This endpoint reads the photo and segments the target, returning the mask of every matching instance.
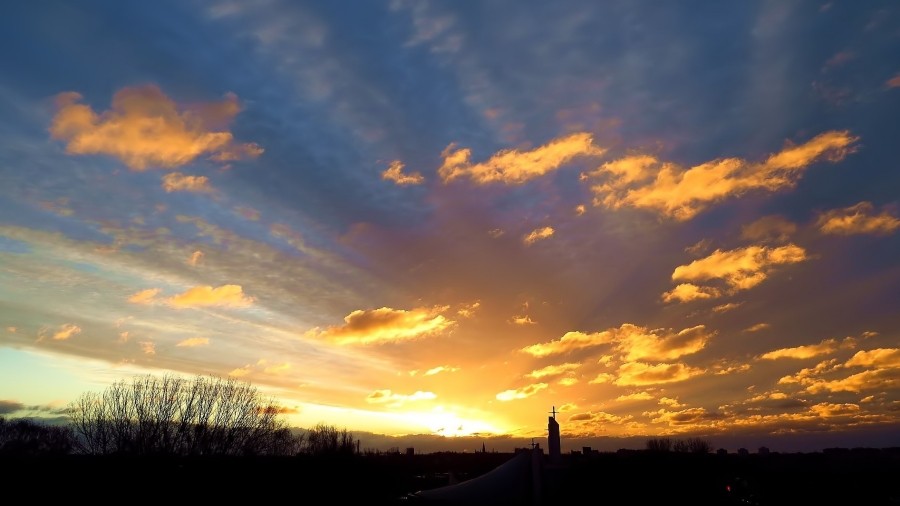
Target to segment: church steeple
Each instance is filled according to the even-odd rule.
[[[548,418],[548,447],[550,460],[551,464],[559,464],[561,460],[560,426],[555,417],[557,413],[554,405]]]

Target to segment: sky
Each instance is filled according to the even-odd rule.
[[[848,446],[900,446],[900,121],[900,7],[895,2],[779,1],[723,2],[580,1],[103,1],[40,0],[0,6],[0,416],[55,417],[80,395],[137,375],[215,375],[249,382],[282,404],[287,423],[302,428],[324,423],[381,436],[496,438],[545,438],[548,412],[555,410],[564,439],[642,441],[652,437],[703,437],[791,447],[792,439]]]

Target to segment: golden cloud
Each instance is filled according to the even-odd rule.
[[[555,231],[552,227],[546,226],[545,227],[539,228],[532,231],[528,234],[523,237],[523,241],[526,245],[530,245],[539,240],[544,240],[554,235]]]
[[[170,168],[187,164],[204,154],[215,160],[224,161],[257,156],[264,151],[254,143],[235,143],[231,132],[218,130],[227,125],[240,110],[235,94],[227,94],[222,101],[181,108],[155,85],[122,88],[113,96],[111,110],[98,114],[90,106],[80,103],[83,97],[74,91],[57,95],[58,110],[49,129],[53,138],[66,142],[66,152],[73,154],[104,154],[118,158],[133,170],[144,170],[151,166]]]
[[[205,346],[210,343],[210,339],[205,337],[193,337],[181,341],[176,344],[176,347],[194,347]]]
[[[142,352],[147,355],[156,355],[155,343],[151,341],[143,341],[138,343],[139,347],[140,347]]]
[[[694,300],[699,300],[718,297],[722,294],[719,290],[713,287],[705,287],[696,285],[692,283],[681,283],[670,291],[662,294],[662,300],[667,303],[672,302],[688,302]]]
[[[612,382],[619,386],[641,386],[685,381],[691,378],[704,373],[704,369],[694,368],[682,363],[669,363],[650,364],[642,362],[628,362],[618,367],[618,377]]]
[[[785,376],[779,379],[778,384],[792,384],[799,383],[804,384],[810,382],[812,378],[819,376],[823,374],[837,369],[841,367],[836,359],[832,359],[830,360],[822,361],[812,368],[804,368],[794,375]]]
[[[711,413],[704,408],[688,408],[680,411],[669,411],[665,409],[661,409],[655,412],[647,412],[643,414],[650,417],[652,423],[663,423],[674,426],[693,425],[723,418],[721,414]]]
[[[549,386],[545,383],[537,383],[516,389],[507,390],[497,394],[496,399],[504,402],[513,400],[526,398],[534,395]]]
[[[572,415],[568,419],[569,422],[595,422],[599,424],[618,424],[629,420],[633,418],[632,416],[620,416],[601,411],[589,411],[591,412],[580,413]]]
[[[212,188],[209,184],[209,179],[205,176],[198,176],[186,175],[179,172],[173,172],[164,175],[162,178],[162,188],[167,192],[185,191],[199,193],[207,193],[212,192]]]
[[[742,227],[741,238],[755,242],[785,242],[796,232],[797,228],[796,224],[779,215],[769,215],[761,218],[749,224]]]
[[[573,377],[564,377],[564,378],[559,379],[558,384],[564,386],[571,386],[576,384],[580,381],[577,378]]]
[[[388,168],[382,172],[381,176],[383,180],[391,181],[398,185],[416,185],[424,183],[424,177],[419,172],[415,172],[408,174],[404,174],[402,171],[405,166],[401,161],[397,160],[391,162]]]
[[[206,307],[210,306],[225,307],[246,307],[250,305],[254,302],[254,298],[245,295],[240,285],[229,284],[217,287],[207,286],[199,286],[191,288],[183,293],[170,297],[166,301],[169,305],[179,308]]]
[[[763,322],[764,323],[758,323],[744,329],[743,332],[747,333],[751,333],[760,331],[765,330],[771,327],[771,325]]]
[[[134,294],[128,298],[128,302],[139,304],[150,304],[156,302],[155,298],[161,290],[157,288],[153,288],[140,291]]]
[[[676,398],[662,397],[658,400],[658,404],[669,406],[675,408],[684,407],[684,404],[680,403]]]
[[[454,372],[459,371],[459,367],[445,366],[438,366],[427,370],[424,374],[425,376],[429,376],[437,374],[444,372]]]
[[[900,369],[893,368],[864,371],[841,379],[831,380],[808,380],[804,382],[807,391],[811,393],[832,392],[850,392],[857,393],[864,390],[894,390],[900,388]]]
[[[583,175],[584,179],[607,177],[606,182],[594,185],[591,189],[595,193],[594,205],[615,209],[630,207],[652,210],[671,218],[681,221],[690,219],[713,203],[754,190],[773,191],[794,186],[808,166],[822,159],[838,161],[851,152],[858,138],[845,131],[828,131],[801,145],[788,145],[761,163],[752,163],[736,158],[718,159],[685,169],[673,163],[661,161],[650,155],[631,156],[604,164],[597,169]]]
[[[668,360],[695,353],[703,349],[709,340],[715,333],[707,330],[703,324],[676,332],[670,329],[659,329],[651,330],[631,324],[622,324],[618,330],[613,330],[615,347],[622,355],[624,360],[631,362],[642,360]]]
[[[595,157],[603,155],[606,150],[594,145],[591,134],[582,132],[555,139],[544,145],[529,151],[505,150],[498,152],[485,162],[474,164],[470,163],[471,150],[467,148],[457,149],[454,143],[450,145],[441,153],[444,159],[438,173],[445,183],[461,177],[468,177],[477,184],[487,184],[497,182],[508,184],[520,184],[558,169],[564,165],[579,157]]]
[[[534,370],[525,376],[537,379],[545,377],[549,377],[556,376],[570,372],[580,367],[580,364],[574,363],[562,363],[564,364],[553,365],[549,365],[540,369]]]
[[[810,411],[816,415],[822,417],[831,417],[840,416],[855,415],[859,413],[860,409],[859,405],[847,403],[842,404],[826,403],[820,403],[810,407]]]
[[[775,360],[783,358],[802,359],[812,358],[817,356],[830,354],[841,348],[852,348],[855,344],[855,340],[849,338],[840,344],[836,339],[830,339],[824,340],[818,344],[779,349],[763,354],[759,358],[767,360]]]
[[[513,316],[510,322],[517,325],[532,325],[537,323],[531,319],[528,315],[521,315],[519,316]]]
[[[589,381],[590,384],[600,384],[611,383],[615,380],[615,376],[609,373],[599,373],[596,377]]]
[[[528,346],[520,350],[536,357],[541,357],[600,345],[610,343],[613,337],[613,333],[609,331],[600,332],[589,334],[578,331],[572,331],[566,333],[563,337],[558,340]]]
[[[856,366],[882,368],[896,368],[900,369],[900,348],[880,348],[866,351],[859,351],[844,364],[847,366]]]
[[[623,402],[626,401],[630,401],[649,400],[654,398],[654,396],[648,392],[643,391],[630,394],[618,396],[615,400]]]
[[[307,337],[328,339],[340,345],[367,344],[376,344],[408,341],[441,333],[452,328],[456,323],[441,314],[448,310],[449,306],[436,306],[431,308],[420,308],[409,310],[399,310],[386,307],[370,310],[355,310],[344,318],[345,325],[335,326],[322,330],[315,328],[305,333]]]
[[[864,201],[846,208],[832,210],[821,214],[818,219],[817,224],[821,232],[827,234],[845,235],[860,234],[888,235],[900,228],[900,219],[885,211],[880,214],[874,214],[874,206],[869,202]]]
[[[718,279],[724,280],[733,292],[749,289],[765,280],[775,266],[801,262],[808,259],[804,248],[792,244],[773,248],[762,246],[752,246],[726,251],[716,250],[708,256],[694,261],[689,264],[676,267],[672,275],[672,281],[706,281]],[[714,291],[703,292],[712,295]]]
[[[437,398],[437,395],[429,391],[417,391],[412,394],[406,395],[392,392],[390,389],[377,390],[369,394],[366,398],[366,402],[374,404],[387,404],[394,408],[400,406],[405,403],[426,400],[432,400]]]
[[[457,310],[457,314],[462,317],[469,318],[473,316],[480,307],[481,304],[480,301],[476,301],[469,304],[464,304]]]
[[[723,313],[740,307],[744,303],[727,303],[713,307],[713,311],[719,313]]]
[[[194,266],[198,265],[202,259],[204,255],[202,251],[196,249],[191,255],[187,261],[188,265]]]

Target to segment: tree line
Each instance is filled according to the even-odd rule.
[[[142,456],[290,456],[302,454],[319,455],[353,455],[359,448],[349,431],[322,423],[304,431],[291,430],[281,418],[282,408],[273,399],[265,398],[253,385],[230,378],[200,376],[190,379],[172,375],[159,376],[145,375],[113,383],[103,391],[85,393],[69,404],[66,410],[70,423],[64,426],[49,426],[25,419],[10,420],[0,417],[0,455],[63,455],[68,454]]]

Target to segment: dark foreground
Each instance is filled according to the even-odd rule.
[[[345,457],[209,458],[128,458],[79,456],[0,459],[0,481],[7,497],[25,497],[38,502],[82,499],[94,504],[163,502],[181,504],[194,501],[202,504],[248,502],[256,504],[287,501],[299,504],[412,504],[417,501],[401,499],[413,492],[478,478],[512,459],[514,454],[492,453],[464,454],[442,453],[422,455],[373,455]],[[544,465],[540,477],[540,495],[518,500],[529,505],[586,504],[834,505],[900,505],[900,449],[860,449],[806,454],[730,455],[655,454],[644,452],[601,453],[590,455],[564,455],[560,466]]]

